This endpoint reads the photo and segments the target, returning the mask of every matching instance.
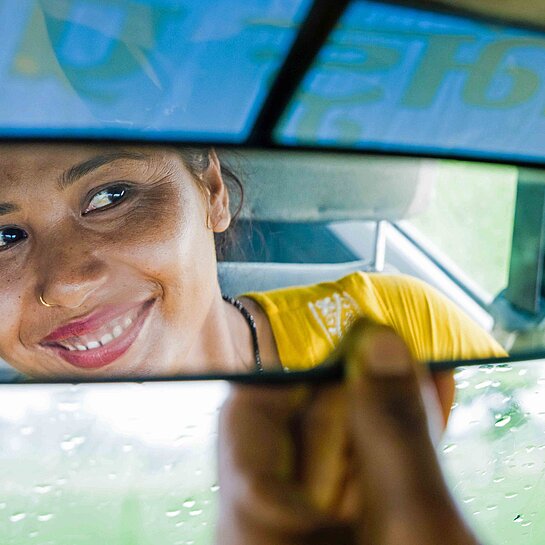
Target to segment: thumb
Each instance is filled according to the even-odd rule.
[[[457,516],[441,473],[430,436],[426,412],[421,393],[420,373],[406,345],[390,328],[360,321],[353,329],[346,353],[350,422],[358,474],[359,490],[363,512],[361,531],[361,543],[387,544],[394,543],[436,543],[441,537],[441,523]],[[414,536],[417,527],[419,534]]]

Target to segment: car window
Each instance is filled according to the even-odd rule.
[[[184,138],[188,140],[207,140],[219,138],[229,142],[241,141],[249,133],[273,79],[293,42],[296,32],[311,3],[307,0],[238,2],[234,10],[230,0],[189,2],[183,1],[138,1],[102,2],[98,0],[75,0],[70,2],[22,0],[0,3],[0,23],[3,56],[0,60],[0,79],[3,99],[0,105],[0,132],[4,135],[145,136],[149,138]],[[215,94],[221,88],[221,99]]]
[[[97,543],[125,545],[203,545],[212,544],[216,518],[218,493],[215,449],[218,411],[227,393],[227,384],[222,382],[161,384],[45,385],[0,386],[0,532],[2,545],[16,545],[36,543],[54,545],[93,545]]]
[[[152,545],[212,545],[218,506],[217,470],[215,449],[218,411],[227,394],[226,382],[189,383],[0,386],[0,530],[4,544],[45,543],[52,545],[92,545],[96,543]],[[535,361],[507,365],[458,368],[455,373],[456,397],[448,427],[439,449],[447,478],[456,501],[487,544],[540,545],[545,528],[545,517],[539,500],[545,493],[543,454],[545,447],[545,361]]]
[[[456,399],[441,449],[443,462],[451,489],[472,527],[478,530],[483,542],[500,545],[536,545],[541,542],[545,531],[545,515],[541,500],[545,491],[545,468],[543,463],[545,422],[545,361],[536,361],[508,365],[459,368],[456,373]]]
[[[518,172],[516,167],[501,165],[443,161],[436,166],[434,194],[430,206],[421,214],[402,223],[408,234],[441,264],[470,289],[474,288],[489,303],[508,283],[516,197]]]

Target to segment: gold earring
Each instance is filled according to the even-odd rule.
[[[39,299],[40,303],[46,307],[54,307],[55,305],[47,303],[44,299],[42,295],[43,294],[40,294]]]

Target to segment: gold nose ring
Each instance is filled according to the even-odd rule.
[[[40,303],[46,307],[51,307],[55,306],[55,305],[47,303],[44,299],[42,295],[40,293],[39,299]]]

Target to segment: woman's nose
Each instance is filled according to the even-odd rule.
[[[49,305],[74,309],[80,307],[86,303],[92,294],[105,284],[107,277],[107,269],[106,264],[91,253],[69,251],[71,248],[66,248],[61,252],[57,252],[42,262],[41,281],[38,286],[38,299],[40,295]]]

